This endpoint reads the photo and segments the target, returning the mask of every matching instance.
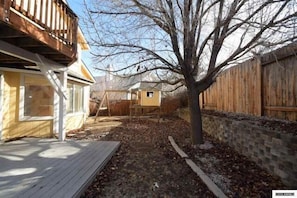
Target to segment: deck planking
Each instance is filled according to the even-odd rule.
[[[0,197],[79,197],[81,194],[94,178],[98,172],[102,169],[116,151],[120,144],[119,142],[109,141],[74,141],[58,142],[55,140],[26,139],[0,145]]]

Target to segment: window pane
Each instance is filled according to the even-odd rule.
[[[71,84],[69,83],[67,86],[68,94],[67,111],[67,113],[82,112],[83,110],[83,87],[79,85]]]
[[[72,84],[68,84],[67,86],[68,98],[66,105],[67,113],[72,113],[73,111],[73,86]]]
[[[36,85],[26,84],[25,87],[24,108],[24,116],[53,116],[53,102],[54,92],[52,87],[50,86],[44,85]]]
[[[75,85],[75,105],[74,103],[75,107],[75,112],[82,112],[83,110],[83,90],[82,86]]]
[[[153,96],[153,92],[147,92],[147,97],[152,98]]]

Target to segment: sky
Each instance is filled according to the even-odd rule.
[[[242,39],[241,35],[245,35],[244,39],[246,39],[244,43],[249,41],[251,39],[249,35],[250,34],[245,34],[246,29],[239,29],[239,30],[233,33],[231,34],[233,35],[225,39],[223,48],[220,52],[219,56],[217,63],[224,62],[225,58],[234,52],[232,51],[238,49],[236,48],[239,43],[242,43]],[[89,69],[93,76],[97,76],[104,75],[104,73],[98,71],[93,68],[97,66],[95,65],[104,64],[100,62],[96,63],[92,60],[92,56],[89,52],[85,52],[82,54],[82,58],[86,65]],[[84,14],[84,6],[83,4],[84,0],[67,0],[68,3],[71,8],[78,16],[78,17],[83,18]],[[245,17],[246,14],[247,13],[243,12],[238,16],[242,16],[241,15]],[[84,30],[82,25],[80,26],[83,32],[85,33],[88,32]],[[206,21],[213,21],[214,23],[213,17]],[[203,27],[207,30],[207,31],[205,32],[208,36],[208,28]],[[88,41],[88,36],[89,35],[85,34],[85,37]],[[206,59],[206,63],[210,62],[208,61],[210,60]],[[268,38],[271,40],[274,38],[270,37]],[[86,0],[87,2],[91,0]],[[108,25],[110,26],[109,22]],[[209,30],[212,31],[212,29]],[[244,34],[242,32],[243,30]],[[183,53],[182,50],[181,53]],[[110,64],[110,62],[107,63]]]
[[[93,75],[94,76],[100,76],[104,75],[103,73],[94,69],[95,65],[95,64],[92,60],[92,56],[90,52],[91,50],[91,49],[88,51],[83,51],[82,55],[82,59],[90,71]],[[84,6],[83,4],[83,0],[67,0],[67,2],[70,7],[78,16],[80,19],[84,14],[84,9],[83,11]],[[85,32],[82,25],[80,25],[80,29],[81,28],[83,33]],[[87,40],[87,36],[85,33],[84,35]]]

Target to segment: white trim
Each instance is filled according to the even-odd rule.
[[[19,93],[20,94],[19,97],[19,114],[18,118],[19,116],[19,121],[25,120],[24,111],[24,102],[25,88],[24,84],[25,84],[24,80],[25,78],[25,74],[21,74],[20,77]],[[27,118],[28,120],[28,117]]]
[[[36,71],[29,70],[23,69],[12,68],[0,67],[0,71],[18,72],[21,73],[35,74],[39,74],[43,75],[42,74],[40,70]],[[87,85],[91,85],[95,83],[88,82],[80,79],[78,79],[75,77],[70,76],[68,75],[67,79],[73,81]]]
[[[19,121],[25,121],[23,122],[28,121],[43,121],[52,120],[55,118],[52,116],[42,116],[38,117],[32,116],[33,117],[29,116],[23,116],[19,118]]]
[[[66,117],[67,116],[68,117],[79,116],[85,114],[85,112],[76,112],[72,113],[67,113]]]
[[[34,74],[38,74],[42,75],[42,73],[38,70],[39,71],[35,71],[23,69],[10,68],[4,67],[0,67],[0,71],[4,71],[15,72],[23,73]]]
[[[20,88],[19,95],[19,117],[19,121],[38,121],[49,120],[53,120],[54,117],[52,116],[25,116],[24,113],[24,108],[23,108],[25,104],[24,102],[25,98],[24,99],[25,93],[25,77],[37,77],[42,78],[44,77],[40,72],[39,75],[33,74],[21,74],[20,77],[20,81],[19,90]]]
[[[69,80],[84,84],[88,85],[92,85],[93,83],[78,79],[74,77],[68,76],[68,78]]]
[[[86,99],[86,87],[90,87],[87,85],[78,83],[74,81],[69,81],[67,84],[67,93],[68,91],[68,85],[70,85],[73,89],[72,88],[73,92],[72,98],[75,100],[72,100],[73,104],[71,105],[72,107],[71,112],[68,112],[69,109],[66,108],[67,115],[79,113],[79,114],[82,113],[86,113],[86,107],[85,109],[86,103],[85,105],[86,100],[85,97]],[[79,87],[82,92],[82,99],[81,110],[79,111],[74,111],[76,105],[75,104],[76,100],[75,99],[77,99],[75,95],[76,89],[74,88]],[[70,102],[70,101],[67,101],[67,103]],[[70,97],[69,95],[68,97]]]
[[[0,72],[0,140],[2,140],[2,133],[3,125],[2,127],[3,121],[3,104],[4,88],[4,76],[2,72]]]
[[[89,108],[90,92],[90,86],[84,86],[83,97],[84,97],[83,100],[83,111],[85,112],[85,116],[88,117],[90,113],[89,110],[90,112]]]
[[[36,71],[28,70],[24,69],[10,68],[4,67],[0,67],[0,71],[18,72],[20,73],[35,74],[43,75],[44,76],[40,70]],[[86,85],[91,85],[94,83],[89,82],[79,79],[75,78],[77,77],[72,77],[68,75],[67,79],[78,83],[80,83]]]
[[[64,141],[66,137],[66,124],[65,126],[66,120],[66,104],[67,96],[64,94],[67,94],[65,90],[67,90],[67,71],[61,71],[59,78],[60,85],[61,85],[59,93],[59,130],[59,141]]]
[[[46,30],[45,29],[45,28],[41,26],[37,23],[26,16],[22,14],[22,13],[15,9],[11,7],[10,6],[10,11],[14,13],[23,19],[24,19],[28,22],[31,23],[42,31]],[[29,9],[28,7],[28,13],[29,11],[30,7]]]
[[[54,113],[53,128],[53,133],[57,135],[58,135],[59,131],[59,96],[57,92],[54,92]]]

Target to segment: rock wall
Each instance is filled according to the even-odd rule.
[[[203,130],[210,135],[219,140],[226,143],[240,153],[248,157],[255,162],[261,167],[267,170],[272,174],[279,176],[285,184],[294,189],[297,189],[297,140],[296,131],[291,133],[286,132],[286,133],[263,126],[259,125],[256,121],[243,119],[245,120],[236,119],[214,115],[203,114],[202,118],[203,126]],[[189,122],[189,114],[187,109],[179,110],[179,116]]]

